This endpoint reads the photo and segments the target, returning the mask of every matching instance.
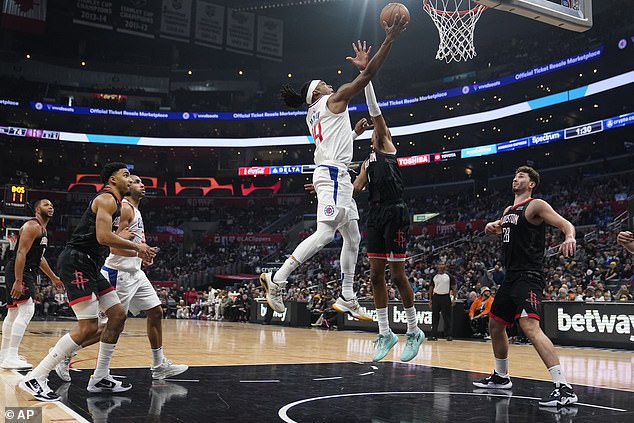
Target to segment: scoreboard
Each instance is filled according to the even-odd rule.
[[[4,195],[4,212],[8,214],[23,214],[26,210],[27,203],[28,199],[28,189],[25,185],[9,184],[5,186]]]

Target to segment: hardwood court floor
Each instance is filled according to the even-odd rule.
[[[366,332],[330,331],[235,323],[163,320],[165,354],[174,362],[200,367],[180,375],[191,393],[193,378],[199,379],[195,389],[204,392],[214,389],[215,382],[204,377],[221,378],[219,369],[234,365],[236,373],[244,374],[245,365],[337,363],[345,373],[347,368],[342,363],[373,364],[368,362],[373,354],[375,334]],[[606,389],[622,403],[634,403],[634,356],[633,352],[574,348],[557,348],[569,381],[574,384]],[[423,369],[443,368],[460,372],[460,377],[450,376],[462,387],[480,375],[472,373],[489,373],[494,365],[490,342],[441,340],[423,343],[418,356],[411,362]],[[126,374],[133,385],[131,393],[147,400],[148,390],[161,389],[149,384],[149,368],[151,357],[145,331],[145,320],[129,318],[112,360],[112,367]],[[75,421],[86,421],[83,410],[74,411],[62,403],[41,403],[30,399],[14,387],[21,376],[16,372],[0,370],[0,407],[21,406],[43,407],[44,422]],[[30,363],[36,364],[74,322],[30,322],[20,350]],[[550,377],[533,348],[525,345],[511,345],[509,362],[512,377],[549,381]],[[76,369],[94,369],[98,349],[94,346],[79,352],[71,365]],[[390,365],[390,360],[397,363],[405,340],[401,337],[400,342],[378,367],[377,372],[392,367],[400,370],[399,364]],[[84,391],[90,370],[70,373],[74,380],[70,395]],[[274,366],[256,366],[260,375],[273,377],[274,370],[263,370]],[[53,372],[51,376],[51,385],[54,389],[61,384]],[[315,367],[310,371],[330,374],[332,366],[326,369]],[[117,399],[119,407],[132,399],[122,397]],[[436,369],[439,381],[448,376]],[[437,390],[432,379],[427,389]],[[540,388],[543,394],[548,385],[541,383]],[[398,378],[393,381],[395,387],[400,386]],[[409,390],[414,390],[411,385],[402,384]],[[135,379],[144,381],[135,385]],[[283,366],[276,366],[280,373]],[[625,391],[619,393],[609,389]],[[250,405],[247,399],[244,407]],[[298,371],[283,370],[292,373]]]

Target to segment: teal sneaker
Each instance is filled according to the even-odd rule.
[[[406,344],[402,352],[400,359],[401,361],[406,362],[412,360],[418,354],[419,348],[425,339],[425,336],[423,331],[419,329],[416,333],[406,333]]]
[[[391,330],[387,335],[383,335],[379,334],[374,342],[376,346],[376,350],[374,355],[372,361],[379,361],[385,357],[389,352],[394,345],[398,342],[398,338]]]

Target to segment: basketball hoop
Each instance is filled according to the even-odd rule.
[[[437,52],[436,59],[445,61],[449,63],[453,61],[459,62],[463,60],[469,60],[476,56],[474,41],[474,32],[476,24],[483,12],[487,7],[479,4],[472,0],[423,0],[423,9],[432,19],[439,32],[440,40],[439,47]]]
[[[18,239],[18,237],[16,233],[10,233],[6,238],[8,242],[10,251],[14,251],[16,247]]]

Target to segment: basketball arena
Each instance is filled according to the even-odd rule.
[[[0,356],[0,409],[5,422],[518,422],[633,422],[634,413],[634,2],[608,0],[299,0],[3,0],[0,21],[0,317],[3,323]]]

